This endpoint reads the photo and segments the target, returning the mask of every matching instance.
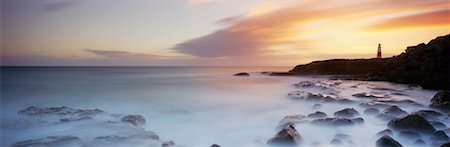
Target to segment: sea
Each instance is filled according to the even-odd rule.
[[[323,82],[338,82],[343,83],[334,90],[339,91],[338,95],[352,100],[359,100],[351,95],[362,92],[385,95],[389,94],[390,98],[413,100],[424,106],[403,105],[400,107],[409,113],[423,108],[428,105],[430,100],[436,91],[406,85],[383,82],[351,81],[345,80],[331,80],[327,77],[319,76],[270,76],[261,72],[281,72],[289,70],[293,67],[1,67],[1,146],[10,146],[17,142],[42,138],[58,135],[69,135],[76,136],[87,142],[92,139],[92,135],[78,132],[80,123],[68,124],[54,128],[52,123],[47,124],[43,128],[40,122],[27,123],[27,117],[17,113],[23,109],[32,106],[44,108],[65,106],[80,109],[99,109],[111,114],[130,114],[143,116],[146,120],[142,128],[156,133],[161,140],[172,141],[177,145],[189,147],[205,147],[217,144],[226,147],[248,147],[267,146],[267,141],[274,136],[280,129],[278,125],[285,116],[292,115],[305,115],[318,111],[324,112],[332,117],[335,111],[345,108],[356,108],[366,121],[362,125],[345,127],[323,126],[318,126],[308,123],[297,124],[296,128],[302,137],[303,146],[337,146],[329,143],[335,134],[341,133],[350,135],[353,139],[344,142],[341,146],[375,146],[376,133],[387,128],[386,123],[371,116],[367,116],[363,114],[364,109],[356,104],[330,104],[320,103],[323,107],[317,110],[311,107],[317,103],[300,101],[289,97],[289,93],[300,90],[319,93],[324,91],[319,88],[304,88],[293,85],[302,81]],[[240,72],[247,72],[251,76],[232,76]],[[104,129],[92,130],[101,134]],[[384,87],[381,90],[373,87]],[[401,143],[408,144],[400,139]]]

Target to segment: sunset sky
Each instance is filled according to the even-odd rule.
[[[448,0],[278,0],[71,0],[1,0],[1,65],[62,65],[113,66],[278,66],[292,66],[317,60],[337,58],[375,58],[378,43],[382,44],[384,57],[400,54],[406,47],[429,41],[435,37],[450,34],[450,4]]]

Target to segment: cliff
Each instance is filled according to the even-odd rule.
[[[449,77],[449,67],[450,34],[448,35],[438,37],[432,40],[427,44],[422,43],[416,46],[407,47],[406,51],[399,55],[390,58],[376,59],[336,59],[321,61],[315,61],[308,64],[300,65],[289,71],[289,74],[296,75],[350,75],[367,80],[387,81],[408,84],[417,84],[429,89],[449,89],[450,82]]]

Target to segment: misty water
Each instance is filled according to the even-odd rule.
[[[32,68],[2,68],[1,80],[1,146],[10,146],[16,142],[56,135],[74,135],[87,142],[103,132],[114,133],[104,129],[92,129],[84,132],[77,126],[84,125],[83,121],[61,125],[56,124],[28,123],[29,119],[17,112],[30,106],[45,107],[56,107],[65,106],[82,109],[99,109],[111,114],[135,114],[144,116],[146,120],[143,129],[155,132],[163,141],[173,140],[177,145],[191,147],[209,146],[213,144],[218,144],[224,147],[240,147],[267,146],[267,141],[279,131],[278,124],[285,116],[299,114],[306,115],[319,110],[330,116],[335,112],[344,108],[355,108],[364,120],[364,124],[337,127],[333,126],[320,126],[309,123],[301,123],[294,125],[302,137],[302,146],[334,146],[329,143],[335,134],[341,133],[351,135],[351,142],[344,142],[341,146],[375,146],[375,142],[379,137],[376,133],[387,128],[385,121],[363,114],[365,108],[358,106],[359,103],[347,104],[323,103],[321,108],[316,110],[311,107],[317,102],[310,102],[300,101],[287,95],[294,91],[305,91],[315,93],[327,93],[328,91],[315,87],[305,88],[293,86],[298,82],[309,81],[327,84],[341,83],[330,90],[338,91],[336,96],[359,102],[364,101],[351,95],[364,92],[382,95],[389,95],[390,99],[404,100],[411,99],[422,105],[399,105],[404,111],[411,112],[423,109],[428,105],[430,100],[436,92],[406,85],[383,82],[350,81],[342,80],[330,80],[324,77],[282,77],[268,76],[258,72],[263,71],[287,71],[291,67],[120,67],[101,67],[43,68],[36,67]],[[252,75],[248,77],[231,76],[239,72],[248,72]],[[399,142],[405,145],[413,145],[400,138]],[[450,122],[444,122],[448,127]],[[152,146],[162,146],[156,143]]]

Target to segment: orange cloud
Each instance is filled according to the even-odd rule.
[[[425,13],[420,13],[415,15],[411,15],[389,19],[386,20],[381,23],[371,26],[369,26],[369,29],[375,31],[389,30],[393,29],[406,28],[410,28],[431,27],[448,27],[450,24],[450,9],[445,9],[447,10],[442,10]]]
[[[365,35],[360,29],[368,26],[374,27],[373,23],[384,22],[377,27],[386,28],[396,28],[413,26],[418,27],[426,27],[436,25],[448,24],[448,0],[410,1],[376,0],[374,1],[353,1],[345,3],[337,1],[303,1],[296,4],[274,10],[268,10],[263,13],[257,12],[249,12],[249,14],[259,14],[257,15],[244,15],[236,18],[236,16],[220,20],[220,23],[225,23],[230,24],[230,26],[207,35],[189,40],[178,44],[172,49],[181,53],[202,57],[245,57],[260,56],[270,54],[276,54],[277,50],[282,50],[280,46],[294,48],[298,51],[306,49],[317,49],[317,55],[324,51],[330,52],[330,47],[338,46],[349,50],[358,43],[362,42],[361,37]],[[367,53],[354,48],[355,53],[360,54]],[[426,16],[417,23],[412,20]],[[342,49],[333,51],[342,53]],[[310,42],[318,42],[313,44]]]

